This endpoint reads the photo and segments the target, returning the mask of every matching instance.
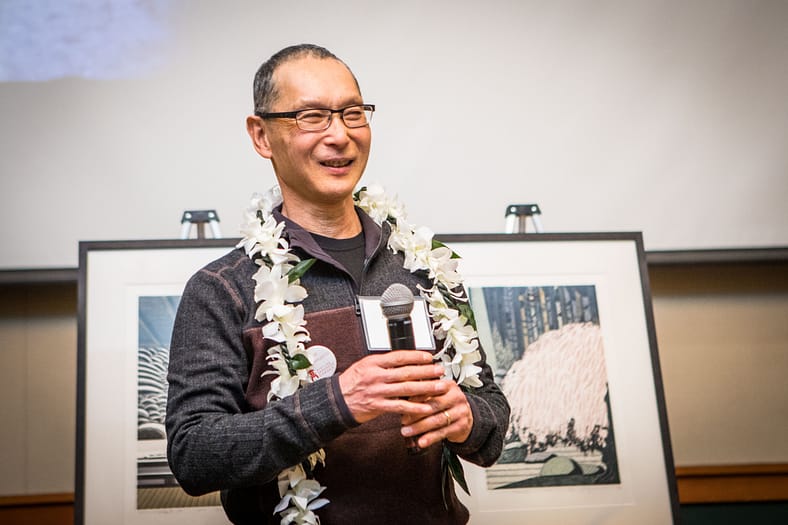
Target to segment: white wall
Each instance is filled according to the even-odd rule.
[[[506,204],[538,202],[546,231],[643,230],[647,250],[788,245],[788,66],[788,2],[777,0],[621,0],[536,2],[519,0],[365,1],[276,0],[224,2],[171,0],[156,7],[164,34],[155,51],[159,68],[132,78],[108,79],[62,78],[41,82],[7,82],[0,85],[0,268],[76,267],[78,240],[177,237],[183,209],[217,209],[225,236],[234,236],[249,195],[273,184],[271,167],[251,149],[242,121],[251,109],[251,79],[260,62],[285,45],[307,41],[324,45],[346,60],[359,78],[366,100],[379,105],[374,121],[373,155],[364,181],[382,183],[406,202],[412,220],[442,233],[502,232]],[[15,52],[7,37],[0,50],[6,58]]]

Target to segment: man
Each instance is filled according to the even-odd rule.
[[[353,193],[366,167],[372,137],[368,119],[374,107],[364,103],[357,81],[347,66],[329,51],[311,44],[283,49],[262,65],[255,78],[255,115],[247,117],[247,129],[257,153],[272,162],[284,202],[272,214],[283,225],[290,249],[301,258],[318,260],[300,279],[309,294],[302,302],[312,343],[328,348],[336,357],[336,374],[301,385],[291,396],[267,399],[272,382],[267,352],[275,343],[264,337],[256,313],[254,274],[259,267],[239,248],[198,272],[186,286],[177,315],[171,345],[167,423],[170,466],[183,489],[194,495],[222,489],[222,503],[230,520],[238,524],[279,523],[274,509],[281,499],[276,476],[323,448],[326,462],[313,471],[329,503],[314,511],[324,525],[339,523],[403,523],[466,524],[469,515],[442,476],[441,460],[443,444],[461,457],[487,467],[499,457],[510,410],[485,363],[480,374],[482,386],[465,391],[453,381],[441,378],[444,372],[427,351],[401,350],[375,354],[367,351],[361,317],[357,313],[357,296],[378,296],[393,282],[403,283],[415,292],[430,281],[403,268],[403,256],[386,248],[389,225],[379,226],[354,205]],[[405,437],[415,437],[424,453],[413,456],[406,451]]]

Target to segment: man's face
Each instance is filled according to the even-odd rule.
[[[269,150],[261,155],[271,158],[287,207],[307,204],[326,205],[338,204],[351,195],[362,175],[369,156],[371,133],[369,126],[351,129],[345,126],[339,114],[333,114],[329,128],[323,131],[304,131],[298,128],[294,119],[274,119],[262,121]],[[345,66],[336,60],[307,57],[283,63],[274,71],[274,81],[279,95],[269,112],[283,112],[314,108],[338,109],[363,102],[354,78]]]

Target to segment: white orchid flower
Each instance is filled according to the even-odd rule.
[[[456,381],[461,385],[473,388],[478,388],[483,386],[483,382],[478,377],[482,370],[478,365],[472,363],[464,364],[461,367],[460,375],[457,377]]]
[[[271,383],[269,392],[267,396],[267,400],[270,401],[274,398],[283,399],[294,394],[299,388],[301,383],[298,376],[290,376],[289,373],[285,372],[276,377]]]
[[[320,485],[317,481],[308,479],[302,466],[298,465],[282,472],[278,478],[278,482],[281,499],[279,503],[274,509],[274,513],[281,512],[282,519],[279,523],[284,524],[294,523],[299,524],[318,524],[319,520],[313,511],[320,508],[329,502],[326,498],[317,498],[327,488]]]
[[[264,256],[279,251],[286,250],[286,246],[282,247],[282,241],[281,234],[283,230],[284,224],[277,224],[276,220],[270,215],[262,224],[256,215],[246,215],[247,223],[241,226],[241,231],[243,238],[237,246],[239,247],[243,246],[247,254],[251,257],[258,253]]]
[[[320,450],[311,454],[307,458],[309,462],[312,469],[319,463],[325,466],[325,450],[321,448]]]
[[[271,269],[263,264],[253,277],[257,284],[254,291],[255,301],[263,303],[259,305],[255,318],[259,321],[264,321],[261,314],[265,314],[264,319],[269,321],[273,319],[276,311],[280,311],[285,302],[292,303],[300,302],[307,297],[306,289],[295,283],[290,283],[287,275],[283,273],[282,265],[274,265]]]
[[[441,363],[444,368],[444,378],[456,381],[459,384],[470,387],[476,388],[483,385],[478,376],[482,369],[476,363],[481,359],[481,355],[478,351],[472,354],[465,354],[455,353],[453,356],[444,350],[435,355],[440,358]]]
[[[430,251],[428,262],[430,277],[444,284],[450,290],[459,286],[462,282],[461,276],[457,271],[459,260],[452,257],[453,251],[443,245]]]
[[[460,325],[464,318],[460,317],[448,331],[446,337],[447,344],[449,344],[455,349],[458,354],[467,354],[476,351],[479,345],[477,333],[470,325],[466,324]]]
[[[405,210],[396,197],[388,197],[383,187],[377,184],[371,184],[364,190],[359,192],[359,197],[357,206],[367,213],[378,225],[390,218],[393,218],[398,221],[405,219]]]
[[[423,227],[419,227],[414,229],[405,231],[398,229],[390,235],[388,244],[389,248],[396,252],[401,251],[405,254],[405,260],[403,266],[411,272],[430,269],[430,259],[432,248],[432,241],[434,234],[429,228]]]
[[[289,371],[286,364],[283,359],[273,359],[268,362],[275,369],[264,372],[261,376],[270,375],[277,375],[272,381],[267,396],[267,402],[275,398],[282,399],[294,393],[300,385],[299,377],[290,375]]]
[[[259,209],[263,212],[264,219],[266,219],[272,214],[273,210],[283,202],[283,199],[279,185],[273,185],[264,195],[260,196],[257,205]]]
[[[260,376],[273,375],[277,376],[272,380],[267,397],[268,402],[275,397],[281,399],[294,394],[301,385],[309,381],[308,369],[298,369],[295,374],[291,374],[286,359],[282,354],[278,346],[269,349],[267,359],[273,370],[266,371]],[[291,356],[301,352],[291,352]],[[303,350],[303,344],[300,349]]]
[[[430,315],[433,321],[433,331],[438,339],[444,339],[447,331],[459,321],[460,315],[457,310],[448,306],[440,291],[436,288],[426,294],[422,294],[428,302]]]
[[[310,340],[308,331],[305,327],[303,304],[294,306],[287,304],[273,308],[272,319],[268,324],[264,325],[262,330],[265,338],[281,343],[285,343],[288,351],[291,355],[303,351],[303,344]]]
[[[476,363],[481,360],[481,352],[477,349],[475,351],[463,354],[457,353],[460,357],[459,363],[454,363],[452,369],[455,376],[455,380],[462,385],[476,388],[482,386],[482,382],[478,377],[482,370]]]

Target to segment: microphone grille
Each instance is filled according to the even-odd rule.
[[[414,300],[413,294],[409,288],[402,284],[398,283],[394,283],[387,288],[383,293],[381,297],[381,307],[383,314],[386,319],[396,319],[408,317],[412,311]]]

